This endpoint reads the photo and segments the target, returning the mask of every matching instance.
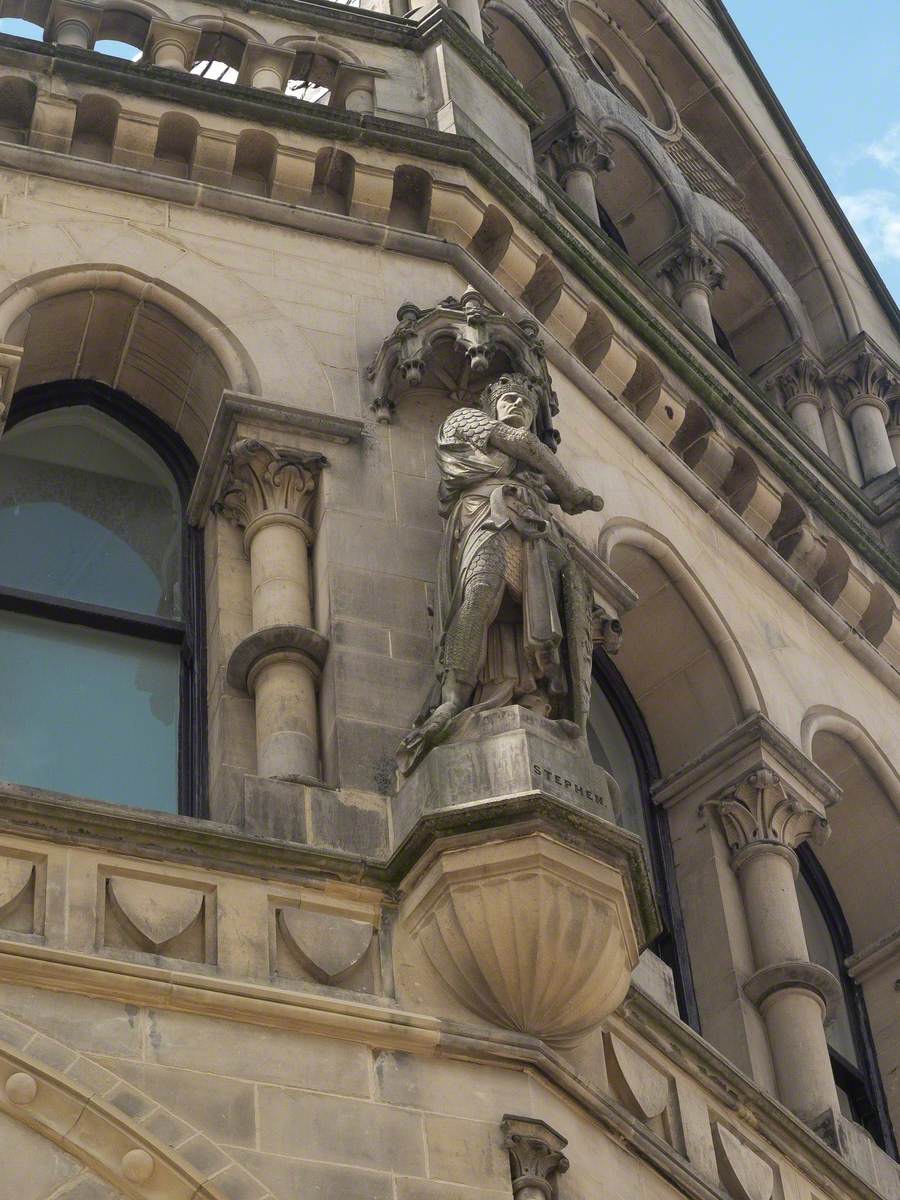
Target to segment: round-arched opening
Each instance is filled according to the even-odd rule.
[[[676,112],[655,74],[622,29],[600,13],[577,0],[569,6],[569,15],[587,53],[585,58],[598,80],[632,106],[640,116],[657,128],[666,132],[672,132],[677,124]]]
[[[631,257],[638,262],[645,259],[676,233],[681,224],[676,208],[652,164],[630,139],[612,129],[606,134],[613,149],[613,169],[600,174],[597,185],[597,198],[618,236],[619,244],[624,246]]]
[[[21,387],[28,388],[65,379],[88,379],[121,389],[169,425],[200,458],[223,390],[231,385],[225,369],[210,345],[167,310],[152,302],[109,289],[89,288],[47,297],[20,315],[10,327],[6,340],[25,347],[18,380]]]
[[[1,17],[0,22],[0,34],[30,40],[43,41],[44,35],[44,30],[42,25],[30,20],[19,17]]]
[[[562,116],[569,108],[564,90],[545,54],[536,40],[498,4],[488,3],[483,10],[483,19],[493,49],[513,76],[517,79],[536,107],[542,114],[547,123]]]
[[[93,48],[97,52],[135,62],[141,59],[150,23],[146,16],[133,12],[119,9],[109,9],[104,11]]]
[[[209,80],[231,84],[236,84],[245,48],[245,44],[240,38],[222,31],[206,30],[201,34],[193,63],[190,69],[191,73]]]
[[[334,58],[314,51],[298,50],[285,91],[286,95],[298,100],[326,105],[332,100],[339,62]]]
[[[154,155],[153,169],[157,172],[179,178],[189,178],[197,136],[199,132],[199,123],[192,117],[183,113],[174,112],[164,114],[160,120]]]
[[[0,140],[22,145],[27,144],[35,102],[37,89],[34,83],[21,77],[9,76],[0,79]]]
[[[5,780],[49,791],[149,809],[200,813],[202,806],[203,753],[202,562],[199,534],[187,527],[184,510],[197,465],[180,438],[127,396],[97,384],[70,380],[17,393],[0,447],[0,770]]]
[[[715,249],[725,268],[726,286],[712,292],[711,305],[712,316],[722,335],[724,343],[737,363],[749,373],[761,366],[791,344],[799,336],[789,320],[783,301],[775,294],[768,282],[743,254],[730,245],[721,243]]]
[[[667,776],[700,754],[752,712],[762,709],[760,697],[741,653],[720,615],[680,558],[664,540],[643,527],[609,525],[601,538],[600,554],[638,595],[638,603],[621,617],[625,635],[615,663],[644,718],[653,741],[662,775]]]
[[[110,97],[96,94],[88,94],[79,101],[76,114],[70,147],[70,152],[73,156],[107,162],[111,161],[112,153],[121,105]]]

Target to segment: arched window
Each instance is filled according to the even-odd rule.
[[[798,896],[810,960],[829,970],[841,983],[844,1001],[842,1011],[825,1029],[839,1099],[844,1115],[862,1126],[885,1152],[896,1157],[897,1151],[877,1062],[862,990],[850,976],[844,963],[854,952],[849,929],[826,874],[808,845],[803,845],[799,852],[801,870],[797,883]]]
[[[606,654],[595,653],[591,711],[588,726],[588,743],[594,761],[613,775],[620,788],[620,807],[616,815],[618,823],[641,838],[646,849],[664,930],[647,950],[671,969],[680,1016],[699,1033],[699,1015],[693,989],[685,935],[675,880],[674,862],[666,817],[651,801],[650,789],[660,772],[650,736],[642,716],[621,675]]]
[[[66,383],[28,389],[15,399],[0,446],[0,780],[142,808],[202,814],[204,767],[201,708],[203,689],[201,553],[198,535],[187,527],[183,513],[195,469],[190,453],[165,425],[128,398],[97,383]]]

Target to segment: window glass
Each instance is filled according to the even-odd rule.
[[[84,405],[45,412],[20,422],[0,440],[0,585],[60,599],[169,618],[180,616],[179,574],[181,535],[180,507],[174,481],[158,456],[138,437],[112,419]]]
[[[827,923],[809,885],[801,874],[797,880],[797,892],[809,956],[811,961],[829,970],[839,981],[844,974]],[[850,1018],[843,1004],[839,1016],[825,1028],[826,1038],[830,1047],[853,1065],[858,1066],[858,1058],[852,1034]]]
[[[647,841],[647,832],[644,813],[641,781],[627,737],[608,700],[596,682],[592,689],[591,707],[587,732],[589,749],[595,762],[613,775],[620,788],[620,810],[616,814],[617,822]]]
[[[11,782],[145,808],[176,811],[180,647],[9,612],[0,612],[0,777]]]

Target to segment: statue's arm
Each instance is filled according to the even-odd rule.
[[[530,431],[511,427],[497,421],[492,427],[489,440],[491,445],[542,474],[563,510],[572,514],[590,510],[599,511],[603,505],[602,499],[592,493],[590,489],[578,486],[563,468],[554,454]]]

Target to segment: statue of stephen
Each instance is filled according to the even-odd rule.
[[[470,713],[516,703],[562,723],[573,736],[584,732],[590,700],[593,596],[589,582],[571,554],[567,537],[550,510],[554,503],[569,515],[602,508],[602,499],[572,481],[553,454],[533,432],[540,400],[534,384],[524,375],[504,375],[484,389],[476,408],[458,408],[440,426],[435,450],[441,474],[439,502],[446,521],[439,561],[435,619],[437,681],[410,734],[402,742],[398,756],[401,772],[407,774],[431,747],[459,730]]]

